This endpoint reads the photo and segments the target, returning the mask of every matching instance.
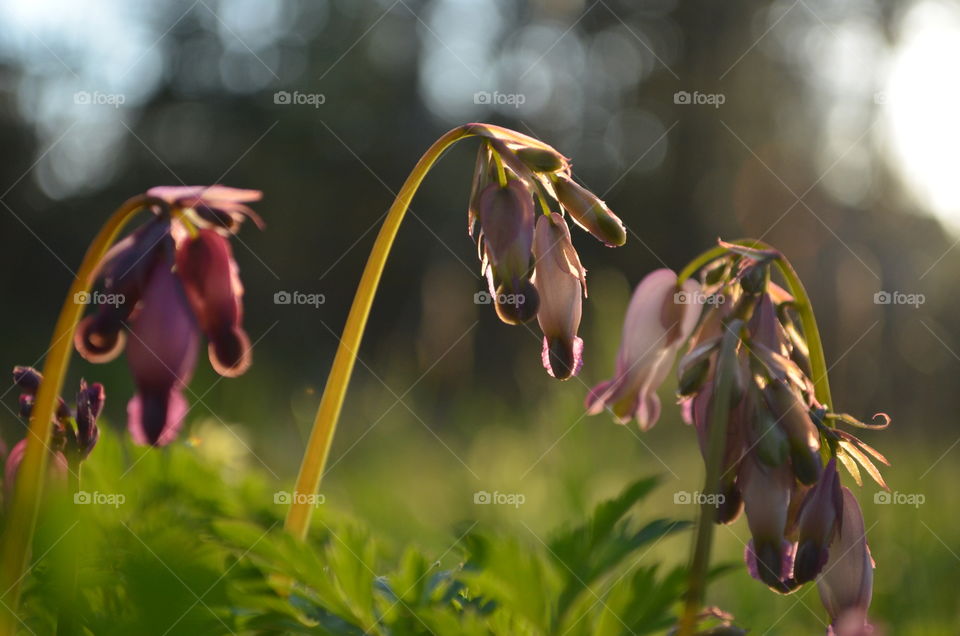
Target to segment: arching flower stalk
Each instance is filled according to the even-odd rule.
[[[492,303],[500,320],[508,324],[519,324],[537,318],[544,335],[541,358],[548,373],[561,380],[575,375],[582,365],[582,341],[578,336],[582,297],[586,294],[585,271],[572,243],[565,215],[607,246],[619,246],[627,240],[623,224],[599,198],[572,180],[569,160],[552,147],[526,135],[497,126],[474,123],[451,130],[436,141],[419,160],[388,211],[361,278],[320,403],[295,486],[296,494],[313,494],[319,486],[371,305],[391,246],[412,199],[424,177],[446,149],[463,138],[481,138],[468,207],[468,233],[477,240],[481,271],[487,282],[486,301]],[[286,520],[286,529],[300,538],[306,537],[312,509],[306,497],[295,496]]]
[[[781,253],[751,240],[723,244],[699,257],[678,276],[667,270],[654,271],[640,283],[628,310],[615,378],[594,388],[586,400],[589,413],[609,409],[619,423],[635,418],[643,430],[653,425],[659,413],[658,389],[679,350],[684,350],[678,365],[678,400],[685,420],[694,427],[706,465],[705,501],[701,508],[691,562],[691,579],[679,633],[686,636],[694,632],[708,564],[713,523],[731,523],[745,511],[752,538],[744,554],[750,573],[775,591],[785,594],[816,580],[835,629],[841,620],[848,631],[853,620],[865,631],[873,572],[860,509],[852,493],[841,485],[837,465],[845,467],[857,484],[861,484],[860,467],[886,489],[873,460],[888,464],[884,456],[837,425],[884,429],[890,420],[879,413],[880,424],[871,425],[833,411],[819,335],[805,289]],[[776,268],[787,283],[786,289],[771,280],[771,268]],[[701,270],[699,284],[689,277]]]

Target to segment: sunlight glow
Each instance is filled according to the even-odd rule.
[[[960,228],[960,179],[958,175],[957,150],[960,146],[960,118],[956,115],[960,100],[960,84],[957,80],[956,70],[960,65],[960,11],[955,6],[927,0],[912,7],[903,20],[899,46],[893,57],[885,91],[877,95],[890,135],[890,144],[906,183],[925,207],[954,228]]]

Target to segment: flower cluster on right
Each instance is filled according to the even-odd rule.
[[[807,338],[796,319],[799,301],[771,279],[771,268],[784,257],[778,251],[721,243],[726,250],[702,268],[701,281],[681,280],[667,268],[650,273],[638,286],[628,309],[615,376],[594,388],[586,400],[589,413],[609,410],[621,424],[635,418],[643,430],[655,424],[661,410],[656,391],[666,377],[678,352],[685,350],[678,365],[680,403],[685,420],[695,428],[703,457],[708,458],[711,428],[725,425],[719,481],[715,483],[717,523],[732,523],[744,511],[752,538],[744,554],[750,573],[778,593],[788,594],[807,582],[815,581],[832,622],[831,633],[850,636],[873,633],[866,614],[871,600],[874,564],[867,543],[862,510],[851,491],[839,483],[838,464],[846,468],[856,483],[861,484],[861,468],[886,489],[873,460],[888,464],[882,454],[836,425],[843,424],[864,428],[885,428],[890,419],[880,413],[881,424],[866,424],[819,401]]]

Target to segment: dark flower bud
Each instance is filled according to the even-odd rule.
[[[770,381],[765,390],[765,397],[772,413],[786,434],[788,441],[793,472],[799,482],[809,485],[815,484],[820,475],[822,466],[819,452],[820,446],[819,433],[800,397],[781,381]]]
[[[86,458],[97,442],[99,435],[99,431],[96,422],[102,411],[105,400],[105,393],[103,385],[99,383],[88,384],[81,379],[80,390],[77,396],[76,419],[77,430],[76,434],[77,448],[80,459]]]
[[[836,634],[863,633],[866,621],[866,613],[871,602],[874,563],[866,539],[866,531],[861,509],[855,497],[849,489],[841,486],[842,500],[842,519],[838,521],[838,530],[830,547],[829,561],[816,581],[821,600],[830,617],[834,627],[840,628],[839,623],[856,618],[852,631],[837,631]]]
[[[537,316],[539,304],[539,295],[537,289],[529,279],[519,279],[515,289],[508,287],[506,283],[501,283],[495,290],[495,306],[496,312],[501,321],[507,324],[516,325],[530,321]]]
[[[13,377],[15,385],[25,394],[33,396],[36,394],[43,376],[37,371],[31,367],[23,366],[15,366],[13,372]]]
[[[553,183],[556,192],[558,201],[576,223],[606,245],[611,247],[624,245],[626,241],[626,230],[621,220],[609,210],[605,203],[595,195],[571,180],[562,177]]]
[[[735,481],[732,480],[723,482],[721,491],[722,499],[717,507],[716,523],[726,525],[733,523],[739,516],[743,508],[743,498],[739,488]]]
[[[525,147],[517,150],[515,153],[520,160],[534,172],[549,173],[557,172],[565,168],[566,164],[565,160],[557,153],[545,149],[530,147]]]
[[[789,454],[789,444],[786,433],[778,424],[777,420],[762,401],[758,400],[754,412],[750,428],[753,445],[758,459],[766,465],[772,467],[781,466],[786,460]]]
[[[769,269],[767,265],[763,264],[754,264],[746,268],[741,275],[740,282],[742,288],[746,293],[756,295],[763,293],[766,289],[767,284],[769,280]]]
[[[799,531],[798,548],[794,566],[794,576],[798,583],[802,584],[812,580],[819,574],[829,557],[828,548],[833,538],[838,521],[843,517],[843,497],[836,468],[836,458],[831,458],[820,480],[805,496],[799,515],[798,525]]]
[[[691,396],[701,389],[708,376],[711,364],[710,360],[707,356],[690,365],[684,370],[679,380],[678,391],[679,395],[683,397]]]

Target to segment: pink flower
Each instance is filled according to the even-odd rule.
[[[209,341],[208,354],[215,371],[228,378],[243,374],[251,364],[250,341],[242,326],[242,287],[228,239],[247,217],[262,227],[259,217],[245,204],[261,199],[261,192],[218,186],[165,186],[152,188],[146,193],[160,201],[150,207],[155,216],[112,248],[99,268],[107,301],[79,324],[74,342],[81,355],[92,362],[108,362],[117,356],[127,343],[128,360],[139,393],[128,404],[128,427],[137,443],[163,445],[173,440],[188,409],[182,392],[192,375],[198,348],[198,331],[203,331]]]
[[[494,298],[497,313],[501,320],[508,324],[518,324],[532,319],[536,314],[539,303],[538,294],[530,279],[533,273],[531,253],[533,241],[535,215],[532,196],[520,180],[511,180],[504,188],[493,182],[480,191],[477,204],[478,216],[482,232],[484,260],[491,294]]]
[[[656,392],[670,371],[676,353],[692,332],[700,313],[698,304],[689,302],[699,289],[698,282],[688,279],[678,290],[676,273],[668,269],[659,269],[646,276],[636,288],[627,311],[614,378],[594,387],[586,399],[588,414],[596,414],[609,407],[619,423],[626,423],[635,417],[642,430],[647,430],[655,424],[660,414],[660,401]]]
[[[774,468],[765,466],[752,456],[748,456],[742,463],[737,482],[742,494],[744,508],[752,538],[745,556],[751,575],[777,591],[784,592],[786,583],[792,576],[794,546],[784,538],[794,481],[792,472],[787,464]]]
[[[131,335],[127,348],[127,359],[138,391],[128,404],[128,429],[137,444],[165,445],[174,439],[182,426],[188,408],[182,392],[191,379],[198,349],[197,325],[182,288],[176,276],[165,263],[158,263],[138,313],[129,326]]]
[[[220,234],[210,229],[201,229],[196,236],[185,239],[176,254],[177,273],[182,281],[192,308],[209,343],[209,358],[215,370],[224,377],[236,377],[244,373],[251,364],[250,341],[241,324],[243,311],[241,300],[243,288],[229,242]]]
[[[830,546],[830,556],[817,580],[821,600],[831,618],[835,629],[842,624],[843,631],[836,630],[838,634],[855,634],[866,633],[866,613],[871,602],[874,565],[866,539],[866,532],[862,512],[856,498],[848,488],[841,487],[843,510],[837,533]]]
[[[6,460],[4,471],[4,482],[3,487],[4,499],[7,505],[11,504],[19,469],[26,451],[27,439],[25,438],[15,444]],[[51,460],[48,465],[48,474],[55,487],[61,488],[65,486],[68,469],[67,459],[61,450],[51,450]]]
[[[535,282],[540,298],[540,305],[537,317],[544,336],[542,357],[544,366],[552,376],[562,380],[577,374],[582,366],[583,342],[577,335],[582,313],[582,298],[585,292],[585,271],[572,244],[568,226],[561,215],[554,213],[549,216],[541,216],[537,222],[533,245],[533,252],[536,260],[535,271]]]
[[[798,583],[802,584],[812,580],[820,573],[828,558],[828,549],[843,513],[843,500],[839,477],[836,468],[836,458],[832,456],[818,482],[807,493],[800,508],[798,522],[799,534],[798,547],[795,568],[795,577]]]
[[[262,192],[257,190],[235,188],[219,185],[209,186],[157,186],[149,189],[146,194],[163,200],[172,207],[193,211],[197,217],[208,224],[226,229],[233,234],[245,218],[250,218],[258,228],[263,229],[264,224],[261,218],[246,204],[258,201],[262,198]]]

